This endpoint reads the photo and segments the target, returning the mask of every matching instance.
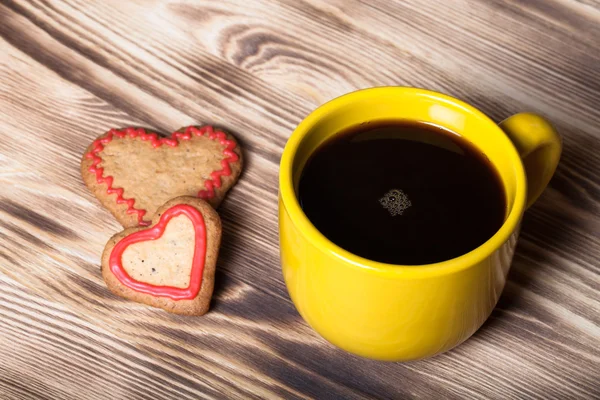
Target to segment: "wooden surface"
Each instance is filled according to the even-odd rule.
[[[333,0],[107,1],[0,0],[0,399],[336,398],[456,398],[543,399],[600,398],[600,4],[597,0],[459,1],[415,0],[398,2]],[[291,131],[313,108],[345,92],[377,85],[410,85],[438,90],[470,102],[498,121],[518,111],[536,111],[550,118],[564,137],[564,154],[556,175],[540,201],[525,216],[521,238],[505,292],[488,322],[465,344],[433,359],[402,364],[373,362],[349,355],[327,344],[300,319],[287,294],[279,268],[276,202],[279,155]],[[107,239],[121,228],[84,186],[79,175],[79,158],[90,141],[108,128],[140,124],[168,133],[182,125],[209,122],[232,130],[245,146],[246,171],[221,208],[224,234],[212,311],[203,318],[182,318],[111,296],[100,277],[99,258]]]

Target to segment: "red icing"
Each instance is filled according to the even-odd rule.
[[[159,297],[166,297],[176,300],[190,300],[196,297],[201,287],[206,251],[206,229],[203,216],[198,210],[191,206],[183,204],[179,204],[170,208],[162,214],[158,223],[153,227],[139,231],[127,236],[117,243],[110,254],[109,261],[110,270],[123,285],[139,292]],[[172,218],[183,214],[192,221],[195,233],[195,246],[190,277],[190,285],[186,288],[179,288],[168,286],[157,286],[138,281],[129,276],[122,265],[122,254],[128,246],[140,242],[157,239],[162,236],[167,225]]]
[[[148,226],[151,222],[143,220],[146,210],[134,208],[135,199],[123,197],[123,188],[112,188],[113,176],[103,176],[104,169],[98,166],[102,161],[99,154],[104,148],[104,146],[116,137],[121,139],[127,136],[147,141],[149,140],[154,148],[164,145],[176,148],[181,140],[190,140],[192,135],[199,136],[208,135],[209,140],[217,140],[225,147],[223,153],[225,157],[221,162],[222,169],[211,173],[211,177],[204,182],[205,190],[198,191],[198,197],[209,200],[215,196],[215,187],[220,189],[222,182],[220,177],[231,175],[230,163],[238,161],[239,157],[234,151],[236,144],[233,140],[228,140],[226,135],[223,131],[214,130],[212,126],[204,126],[200,128],[188,126],[184,133],[174,132],[170,138],[159,138],[156,133],[148,133],[142,128],[127,128],[123,130],[111,129],[107,135],[94,141],[92,150],[84,156],[94,161],[88,170],[95,175],[98,183],[107,185],[107,194],[117,194],[116,204],[128,204],[127,214],[137,213],[139,226]]]

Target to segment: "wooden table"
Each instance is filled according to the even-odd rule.
[[[600,398],[600,4],[597,0],[459,1],[414,0],[400,2],[331,0],[105,1],[2,0],[0,4],[0,396],[4,399],[333,398],[527,398]],[[301,320],[288,297],[279,267],[277,225],[277,184],[279,156],[291,131],[313,108],[345,92],[378,85],[405,85],[431,88],[471,102],[498,121],[520,110],[539,112],[551,119],[564,137],[564,153],[556,175],[540,201],[525,215],[521,238],[503,297],[487,323],[465,344],[433,359],[401,364],[375,362],[346,354],[324,341]],[[99,256],[108,238],[121,228],[84,186],[79,174],[79,158],[91,140],[111,127],[146,126],[168,133],[182,125],[211,122],[233,131],[245,146],[246,170],[220,210],[225,228],[212,310],[202,318],[180,317],[115,297],[105,287],[99,269]]]

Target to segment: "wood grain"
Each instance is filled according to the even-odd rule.
[[[343,0],[171,1],[0,0],[0,313],[0,399],[337,398],[452,398],[545,399],[600,398],[600,67],[600,2],[593,0],[472,0],[347,1]],[[287,295],[279,268],[277,226],[277,181],[279,156],[292,129],[316,106],[348,91],[377,85],[410,85],[438,90],[470,102],[498,121],[518,111],[536,111],[550,118],[564,137],[564,156],[550,187],[525,217],[521,237],[505,293],[487,323],[473,338],[450,352],[428,360],[402,364],[378,363],[343,353],[320,338],[300,319]],[[113,297],[101,280],[99,257],[107,239],[121,228],[84,187],[78,174],[80,156],[91,140],[112,126],[144,125],[166,133],[183,125],[212,123],[235,133],[246,149],[247,167],[221,208],[224,230],[212,311],[202,318],[184,318]]]

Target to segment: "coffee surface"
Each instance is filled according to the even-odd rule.
[[[379,121],[359,125],[338,133],[315,151],[303,169],[299,183],[298,195],[302,209],[317,229],[330,240],[347,251],[368,259],[391,264],[416,265],[433,263],[455,258],[476,248],[493,236],[504,223],[506,207],[504,190],[497,171],[478,149],[459,135],[445,129],[424,123],[404,121]]]

